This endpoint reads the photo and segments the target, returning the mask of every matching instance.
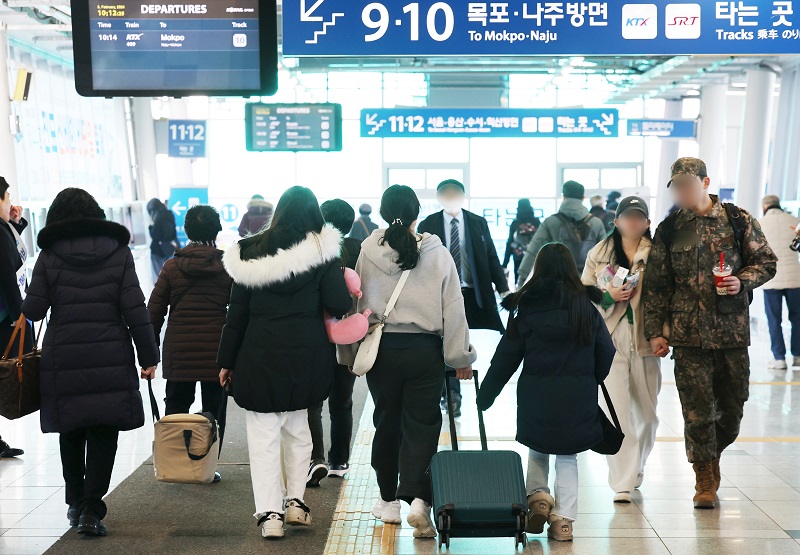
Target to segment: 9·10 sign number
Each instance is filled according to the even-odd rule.
[[[450,5],[443,2],[437,2],[430,7],[426,15],[426,22],[427,32],[431,39],[438,42],[446,41],[451,37],[454,27],[454,14]],[[376,2],[366,5],[362,12],[362,21],[367,28],[374,29],[374,33],[365,35],[365,42],[373,42],[381,39],[387,32],[391,23],[389,12],[385,5]],[[403,7],[403,13],[409,15],[410,23],[410,41],[418,41],[420,33],[420,9],[418,3],[412,3]],[[440,32],[437,28],[436,20],[440,12],[444,15],[444,29]],[[398,18],[394,23],[398,27],[403,25],[403,20]],[[377,11],[377,19],[373,18]]]

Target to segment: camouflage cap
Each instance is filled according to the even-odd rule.
[[[708,176],[705,162],[697,158],[685,157],[677,160],[671,167],[671,178],[667,185],[669,189],[673,178],[679,175],[694,175],[703,178]]]

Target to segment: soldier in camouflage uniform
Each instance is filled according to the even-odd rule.
[[[679,210],[658,226],[643,284],[644,332],[657,356],[668,356],[670,346],[674,348],[675,377],[683,412],[687,455],[695,470],[697,482],[694,508],[715,508],[720,481],[719,462],[722,451],[737,439],[749,387],[749,293],[775,276],[777,259],[768,244],[757,221],[746,212],[730,205],[723,205],[716,196],[708,194],[709,181],[705,164],[697,158],[681,158],[672,166],[670,186]],[[714,280],[713,270],[724,251],[726,263],[732,267],[732,275],[724,280],[723,289],[727,294],[719,296]]]

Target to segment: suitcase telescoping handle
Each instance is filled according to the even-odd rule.
[[[456,378],[456,373],[455,369],[447,368],[445,381],[447,401],[447,409],[449,420],[451,441],[453,451],[458,451],[458,441],[455,420],[451,409],[452,405],[452,394],[449,377]],[[480,408],[476,406],[478,415],[479,431],[482,450],[488,451],[488,444],[483,416],[483,412]],[[479,392],[479,386],[478,371],[473,369],[473,379],[476,391],[476,404],[477,406],[477,396]]]

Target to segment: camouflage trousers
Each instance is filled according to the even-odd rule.
[[[732,444],[738,436],[745,403],[749,395],[750,362],[747,348],[710,349],[674,347],[675,378],[683,412],[686,451],[689,462],[707,462],[719,457],[725,448]]]

